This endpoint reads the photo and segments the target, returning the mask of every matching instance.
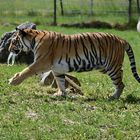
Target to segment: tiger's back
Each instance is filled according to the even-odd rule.
[[[126,46],[126,41],[123,40],[113,35],[105,33],[81,33],[83,34],[67,35],[59,35],[57,41],[58,41],[55,46],[54,49],[54,66],[56,63],[58,67],[59,64],[64,70],[64,64],[67,68],[68,67],[66,72],[76,71],[80,72],[84,71],[88,71],[94,69],[103,69],[107,71],[109,69],[114,66],[115,62],[118,66],[123,63],[125,49],[124,48],[125,44]]]

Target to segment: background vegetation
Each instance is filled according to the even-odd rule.
[[[111,23],[127,23],[128,21],[128,14],[129,0],[116,0],[106,0],[108,1],[102,0],[93,0],[93,5],[91,5],[91,0],[62,0],[63,4],[64,14],[64,16],[61,15],[60,0],[57,0],[57,20],[58,24],[64,23],[83,22],[91,21],[96,20],[105,21]],[[47,24],[51,24],[53,21],[53,9],[54,11],[53,4],[53,0],[39,0],[41,1],[35,0],[23,0],[25,1],[17,0],[3,0],[5,1],[1,1],[0,12],[0,22],[1,24],[5,24],[9,23],[15,25],[22,23],[20,22],[30,21],[34,22],[38,24],[42,24],[46,25]],[[137,21],[138,19],[137,5],[136,0],[132,0],[132,9],[133,19]]]

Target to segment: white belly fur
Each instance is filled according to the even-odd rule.
[[[61,74],[67,73],[69,70],[68,65],[65,61],[61,61],[60,65],[58,62],[54,63],[51,69],[53,72]]]

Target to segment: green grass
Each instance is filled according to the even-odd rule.
[[[94,0],[93,7],[93,13],[95,13],[91,16],[87,13],[90,13],[90,0],[87,1],[83,0],[73,0],[69,1],[67,0],[63,1],[64,9],[65,16],[61,16],[61,12],[59,0],[57,2],[57,20],[58,24],[64,23],[83,22],[88,21],[99,20],[108,22],[113,23],[127,23],[128,21],[128,13],[127,15],[128,8],[128,4],[126,1],[118,0],[117,2],[114,0],[107,1],[103,0],[97,1],[99,0]],[[20,24],[21,22],[30,21],[32,18],[32,22],[34,22],[38,24],[38,25],[41,24],[45,25],[49,23],[49,24],[53,22],[53,0],[39,0],[41,1],[35,0],[23,0],[25,1],[17,0],[3,0],[5,1],[1,1],[0,10],[0,24],[10,23],[11,24]],[[135,1],[134,1],[132,6],[133,10],[132,11],[136,14],[132,16],[134,17],[137,22],[138,16],[138,15],[136,11],[137,9]],[[71,14],[75,12],[74,11],[78,13],[80,14]],[[124,11],[124,13],[122,12],[120,11]]]
[[[54,140],[58,139],[65,140],[82,140],[95,139],[99,140],[103,139],[112,140],[120,140],[124,139],[128,140],[135,139],[140,139],[140,90],[140,86],[138,82],[134,79],[130,70],[129,62],[127,57],[125,57],[124,68],[124,76],[123,80],[126,86],[122,95],[119,100],[111,101],[108,100],[108,96],[111,95],[114,90],[114,88],[109,77],[100,73],[96,71],[93,71],[85,73],[70,73],[75,76],[80,80],[82,87],[82,91],[84,92],[84,96],[69,94],[66,98],[62,98],[52,97],[52,95],[56,90],[49,87],[41,87],[39,84],[39,78],[36,76],[31,77],[18,86],[12,86],[8,85],[8,79],[12,77],[15,73],[20,71],[27,66],[25,65],[16,65],[9,67],[5,64],[0,64],[0,140]],[[43,27],[45,26],[38,26],[38,29],[44,29],[56,31],[69,34],[77,33],[82,32],[87,32],[99,31],[112,33],[121,37],[127,40],[132,45],[135,55],[138,69],[138,73],[140,73],[140,50],[139,41],[140,35],[136,31],[130,30],[126,31],[106,30],[99,29],[99,30],[92,29],[64,28],[57,27],[51,26]],[[6,31],[12,30],[14,26],[4,27],[2,25],[0,33],[1,34]]]

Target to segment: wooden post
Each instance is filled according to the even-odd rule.
[[[137,0],[137,5],[138,15],[140,18],[140,9],[139,0]]]
[[[57,20],[56,11],[57,7],[56,4],[56,0],[54,0],[54,18],[53,25],[57,25]]]
[[[93,0],[90,0],[90,14],[93,15]]]
[[[60,0],[61,13],[62,17],[64,15],[63,2],[64,1]]]
[[[128,15],[128,23],[131,23],[132,11],[132,0],[129,0]]]

